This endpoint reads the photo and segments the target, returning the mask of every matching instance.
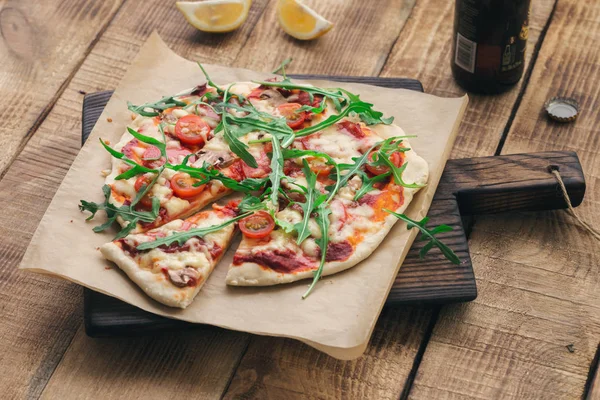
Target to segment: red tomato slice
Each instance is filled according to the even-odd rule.
[[[298,103],[284,103],[277,107],[281,115],[286,118],[288,126],[293,129],[296,129],[302,126],[306,118],[306,112],[295,113],[297,112],[295,111],[302,107],[302,105]]]
[[[275,224],[273,219],[270,214],[264,211],[259,211],[239,221],[239,227],[245,237],[256,239],[261,239],[270,235],[274,228]]]
[[[153,178],[151,175],[145,174],[139,176],[136,181],[134,185],[136,192],[140,191],[143,185],[147,185],[150,184]],[[153,196],[149,193],[141,198],[139,204],[147,208],[152,208],[152,200]]]
[[[177,196],[181,198],[190,198],[196,196],[201,193],[204,189],[206,185],[202,185],[195,187],[194,184],[198,182],[198,180],[189,176],[188,174],[184,173],[177,173],[172,177],[170,181],[171,187],[175,194]]]
[[[380,175],[388,172],[390,167],[379,165],[375,166],[366,164],[366,169],[370,172],[375,175]],[[403,153],[399,152],[393,152],[390,156],[390,160],[396,167],[400,167],[403,163],[404,157]],[[374,155],[378,152],[374,150],[369,154],[368,158],[370,161],[374,161]]]
[[[328,177],[333,167],[332,165],[328,165],[323,159],[314,157],[307,157],[308,162],[311,170],[318,176],[324,177]]]
[[[181,142],[191,145],[201,145],[205,143],[205,138],[210,132],[210,126],[201,117],[191,114],[180,118],[177,122],[175,128],[175,133]]]

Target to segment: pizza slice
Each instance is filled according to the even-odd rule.
[[[231,202],[224,206],[214,204],[212,209],[198,213],[184,220],[178,219],[144,233],[132,234],[108,243],[99,248],[105,258],[117,264],[120,269],[149,296],[161,303],[173,307],[186,308],[194,299],[227,249],[235,232],[236,221],[240,218],[237,213],[237,202]]]
[[[243,238],[227,274],[226,284],[236,286],[259,286],[280,284],[314,277],[317,270],[323,276],[333,274],[352,267],[369,256],[380,244],[398,219],[387,211],[402,213],[410,203],[415,193],[426,184],[428,176],[427,163],[412,150],[406,139],[384,140],[373,132],[350,133],[345,130],[366,130],[357,123],[346,121],[332,132],[324,132],[296,147],[307,147],[318,150],[327,149],[328,154],[342,160],[350,160],[349,164],[340,164],[347,172],[340,177],[342,184],[331,199],[327,197],[336,181],[332,176],[332,164],[312,150],[300,150],[288,154],[301,156],[285,159],[285,173],[288,180],[283,186],[293,190],[287,192],[286,200],[279,203],[279,210],[274,213],[259,211],[239,222]],[[376,160],[385,156],[387,163],[391,163],[395,172],[401,171],[401,184],[397,181],[389,165]],[[339,143],[346,143],[346,153],[336,153]],[[397,127],[395,137],[403,137],[401,130]],[[325,255],[321,254],[323,246],[327,249]],[[327,231],[327,239],[323,238],[323,231]]]

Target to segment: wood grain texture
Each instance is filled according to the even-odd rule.
[[[477,218],[469,241],[479,288],[479,298],[467,306],[455,306],[444,309],[425,353],[410,396],[416,399],[445,398],[529,398],[578,399],[582,397],[592,360],[600,342],[600,245],[565,212],[547,212],[531,214],[512,214],[500,217]],[[597,82],[600,78],[600,4],[596,2],[559,1],[522,101],[503,148],[503,153],[567,149],[579,153],[588,184],[587,197],[576,212],[593,225],[599,226],[600,137],[597,132],[600,102]],[[542,110],[544,101],[555,95],[575,96],[583,107],[577,123],[562,125],[548,121]],[[572,344],[573,353],[565,347]]]
[[[299,41],[287,35],[279,28],[276,13],[275,1],[271,1],[270,7],[266,9],[249,39],[235,61],[236,65],[259,71],[270,71],[280,64],[285,58],[292,57],[294,61],[287,67],[288,73],[305,73],[331,75],[365,76],[378,75],[386,60],[389,52],[402,29],[414,5],[416,0],[380,0],[376,1],[334,0],[324,2],[316,0],[306,0],[305,3],[335,24],[332,30],[322,37],[312,41]]]
[[[35,398],[39,395],[70,342],[81,318],[79,291],[71,285],[41,276],[30,276],[17,271],[16,267],[47,205],[60,182],[68,164],[63,164],[47,149],[59,145],[55,142],[44,148],[35,139],[29,148],[36,148],[42,156],[32,160],[27,156],[14,166],[13,173],[6,176],[0,185],[0,200],[4,203],[0,210],[0,309],[3,318],[0,327],[0,365],[7,366],[0,377],[3,398]],[[121,1],[73,1],[60,2],[20,1],[4,1],[0,6],[0,118],[3,122],[0,128],[0,176],[32,133],[44,119],[76,69],[87,54],[91,44],[115,14]],[[77,126],[77,120],[67,119],[52,127],[58,137],[62,136],[64,131]],[[73,157],[73,149],[68,147],[61,152]]]
[[[399,76],[414,77],[422,82],[426,92],[444,97],[461,96],[466,92],[457,85],[452,76],[450,66],[452,47],[452,35],[454,15],[454,1],[441,2],[437,0],[420,0],[416,4],[406,25],[399,37],[380,76]],[[514,88],[503,94],[492,96],[469,94],[469,105],[463,119],[451,158],[460,158],[493,155],[501,138],[524,81],[522,79]],[[540,35],[550,16],[555,0],[536,0],[531,2],[532,6],[528,44],[526,54],[526,70],[531,60],[533,51],[538,43]]]
[[[247,343],[246,335],[240,333],[226,332],[222,329],[214,327],[207,327],[200,330],[164,334],[141,338],[107,339],[93,339],[88,337],[80,330],[43,393],[43,399],[155,399],[178,398],[212,399],[218,397],[223,387],[227,385],[232,371],[238,363]]]
[[[77,68],[90,50],[91,44],[111,20],[121,4],[124,0],[112,0],[99,2],[91,0],[68,0],[56,5],[56,1],[15,0],[0,3],[0,119],[4,122],[0,127],[0,146],[4,153],[0,159],[0,177],[4,171],[48,113]]]
[[[224,398],[231,399],[339,399],[359,398],[364,399],[398,399],[405,382],[397,382],[407,377],[407,371],[411,370],[415,354],[413,349],[420,346],[431,312],[429,308],[402,307],[404,308],[384,308],[373,334],[368,350],[360,359],[352,361],[340,361],[327,356],[297,341],[254,336]]]

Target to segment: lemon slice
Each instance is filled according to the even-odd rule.
[[[327,20],[305,5],[298,0],[278,0],[277,12],[280,25],[284,31],[293,37],[300,40],[309,40],[317,38],[325,34],[333,27],[333,23]]]
[[[197,2],[181,1],[176,3],[177,7],[191,25],[200,30],[206,32],[229,32],[234,30],[241,26],[248,16],[248,12],[251,4],[251,0],[206,0],[208,1]]]

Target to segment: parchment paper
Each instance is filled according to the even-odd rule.
[[[306,300],[300,299],[310,281],[263,288],[226,287],[225,276],[236,246],[236,241],[215,270],[192,305],[182,311],[161,305],[148,297],[115,266],[103,259],[96,247],[112,239],[115,232],[93,233],[91,228],[105,220],[100,212],[92,222],[85,222],[86,214],[78,212],[79,199],[101,201],[103,180],[100,171],[110,167],[110,156],[98,143],[99,136],[116,144],[131,120],[126,105],[127,99],[139,105],[205,82],[197,65],[174,54],[154,32],[143,47],[116,90],[88,140],[73,163],[35,233],[19,268],[61,277],[129,303],[152,313],[196,323],[203,323],[256,334],[296,338],[337,358],[350,359],[360,356],[364,351],[388,293],[416,233],[407,230],[405,224],[398,222],[378,249],[366,260],[350,270],[324,278]],[[409,134],[419,135],[410,140],[413,149],[429,163],[430,175],[428,186],[419,192],[406,212],[412,218],[419,219],[425,216],[453,144],[457,128],[467,103],[467,98],[446,99],[403,89],[389,89],[360,84],[324,82],[310,82],[320,86],[345,88],[360,94],[363,100],[374,103],[377,109],[395,117],[395,122]],[[205,65],[213,80],[219,84],[265,78],[273,75],[214,65]]]

